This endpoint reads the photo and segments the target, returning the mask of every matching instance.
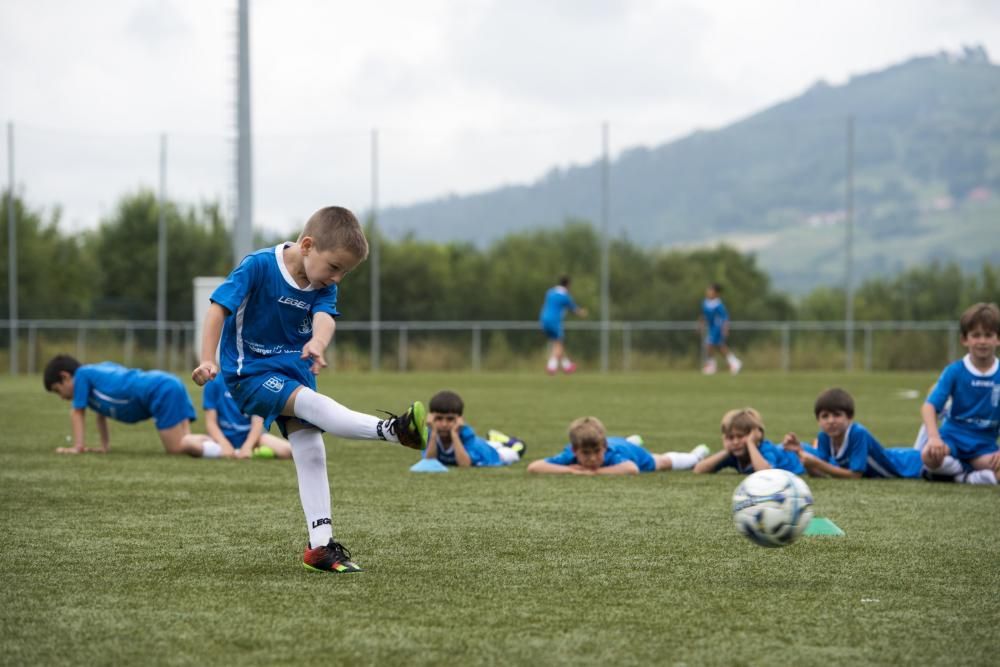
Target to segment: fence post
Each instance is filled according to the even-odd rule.
[[[131,367],[134,353],[135,341],[135,332],[134,328],[131,324],[127,324],[125,332],[124,347],[124,365],[127,367]]]
[[[870,322],[869,322],[864,325],[864,331],[865,335],[864,342],[864,368],[865,372],[871,372],[872,368],[873,338],[873,328]]]
[[[626,372],[630,371],[631,367],[631,328],[628,322],[622,323],[622,360],[623,370]]]
[[[76,349],[76,357],[81,363],[85,363],[86,355],[86,331],[84,323],[78,324],[78,329]]]
[[[28,347],[27,370],[28,374],[34,374],[36,370],[37,342],[37,327],[33,324],[28,327]]]
[[[408,329],[403,325],[399,330],[398,359],[398,371],[403,372],[407,370],[408,352]]]
[[[781,328],[781,370],[786,373],[790,371],[791,360],[790,343],[791,326],[788,322],[784,322]]]
[[[957,348],[957,340],[959,336],[959,326],[953,323],[949,323],[947,330],[948,342],[947,340],[948,358],[949,361],[958,357]]]
[[[472,356],[472,367],[473,371],[478,372],[481,370],[481,347],[482,329],[480,325],[475,325],[472,330],[472,348],[471,352]]]

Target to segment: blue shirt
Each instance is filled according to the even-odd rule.
[[[338,290],[335,284],[324,288],[298,287],[284,263],[283,250],[288,244],[280,244],[275,247],[257,251],[245,257],[241,263],[211,295],[211,300],[228,310],[222,333],[220,352],[221,367],[227,383],[238,382],[241,377],[255,376],[276,371],[310,386],[311,360],[301,358],[302,347],[312,338],[312,315],[322,312],[335,317],[340,314],[336,308]]]
[[[153,400],[157,389],[166,381],[177,381],[174,377],[162,371],[144,371],[125,367],[113,362],[104,362],[96,364],[80,366],[73,375],[74,385],[72,404],[73,409],[84,409],[89,408],[97,413],[124,423],[133,423],[149,419],[152,415]]]
[[[817,449],[820,458],[839,467],[859,473],[868,478],[915,478],[920,476],[921,466],[920,451],[910,448],[884,448],[870,432],[861,424],[852,422],[849,426],[843,442],[837,451],[833,451],[832,441],[826,433],[820,432],[818,436]]]
[[[724,325],[729,319],[728,313],[720,298],[706,299],[705,298],[702,303],[701,310],[707,329],[712,332],[721,332]]]
[[[499,453],[488,443],[479,437],[470,426],[464,425],[459,428],[459,437],[474,467],[495,467],[505,465],[501,459]],[[437,460],[447,466],[457,466],[457,461],[455,456],[454,447],[445,450],[439,438],[437,443]],[[437,437],[431,429],[429,433],[429,438]]]
[[[540,313],[539,318],[541,322],[555,326],[560,324],[567,310],[572,311],[576,311],[578,307],[570,295],[568,289],[562,286],[556,286],[547,290]]]
[[[950,414],[944,419],[939,429],[943,439],[947,440],[950,433],[967,436],[977,442],[996,443],[1000,429],[1000,361],[995,359],[992,368],[985,372],[981,372],[973,366],[970,355],[966,355],[963,359],[955,361],[945,368],[926,402],[932,404],[937,412],[941,413],[948,398],[951,398]]]
[[[251,418],[241,412],[225,384],[223,376],[221,374],[204,386],[203,397],[203,410],[217,410],[217,420],[220,428],[225,436],[235,448],[240,448],[244,442],[251,429]]]
[[[805,470],[798,456],[793,452],[785,450],[767,440],[764,440],[756,446],[761,455],[772,467],[785,470],[797,474],[804,474]],[[749,474],[755,472],[752,463],[748,458],[746,465],[741,465],[739,461],[735,456],[730,454],[717,465],[715,469],[717,471],[730,467],[743,474]]]
[[[636,464],[641,472],[651,472],[656,470],[656,462],[652,455],[643,447],[632,443],[622,437],[607,437],[607,447],[601,467],[612,466],[626,461],[630,461]],[[570,443],[560,453],[544,460],[550,463],[567,466],[579,463]]]

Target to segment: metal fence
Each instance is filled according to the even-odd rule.
[[[857,321],[850,327],[844,321],[736,321],[731,324],[730,340],[740,355],[755,355],[754,348],[767,350],[770,354],[759,354],[749,368],[787,371],[817,368],[815,363],[801,357],[815,358],[825,349],[826,358],[839,355],[837,364],[849,371],[856,367],[866,372],[901,367],[884,359],[918,352],[917,347],[933,350],[925,363],[904,368],[929,370],[958,355],[958,324],[953,322]],[[166,322],[161,329],[156,321],[20,320],[16,324],[20,354],[18,367],[30,374],[39,373],[47,358],[57,352],[72,353],[84,363],[113,358],[127,366],[151,367],[156,365],[181,374],[193,368],[199,352],[194,322]],[[382,321],[375,327],[368,321],[339,321],[337,334],[328,351],[328,360],[334,368],[349,357],[357,367],[413,370],[413,339],[418,339],[420,345],[435,344],[462,358],[461,367],[475,372],[490,369],[484,361],[488,344],[500,333],[505,339],[519,337],[522,344],[511,346],[508,357],[534,364],[542,344],[536,321]],[[680,365],[696,363],[700,353],[696,323],[687,321],[610,321],[606,330],[614,342],[609,370],[630,372],[649,367],[649,359],[673,357]],[[602,322],[567,322],[571,351],[594,361],[602,351],[595,338],[603,331]],[[846,354],[843,344],[849,328],[859,340],[860,360]],[[380,342],[384,338],[395,343],[395,354],[379,357],[393,348]],[[0,320],[2,330],[9,331],[10,321]],[[915,345],[913,336],[919,336],[920,345]],[[436,369],[423,364],[421,370]]]

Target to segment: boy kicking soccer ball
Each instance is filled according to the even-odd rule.
[[[426,446],[424,404],[415,401],[402,415],[383,419],[351,410],[316,391],[315,375],[327,364],[323,355],[334,334],[339,281],[368,256],[368,245],[357,218],[346,208],[328,206],[311,215],[296,243],[284,243],[249,254],[213,293],[205,320],[200,364],[191,374],[196,383],[203,386],[220,372],[215,357],[221,336],[221,373],[242,413],[263,417],[265,430],[274,421],[291,444],[309,537],[302,564],[308,569],[342,574],[361,571],[346,548],[333,538],[330,492],[322,431],[344,438],[386,440],[419,450]]]

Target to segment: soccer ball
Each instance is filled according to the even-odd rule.
[[[756,472],[744,479],[734,492],[732,500],[732,515],[737,530],[756,544],[767,547],[787,546],[796,540],[803,532],[813,516],[811,491],[803,480],[790,472],[778,469],[769,469]]]

